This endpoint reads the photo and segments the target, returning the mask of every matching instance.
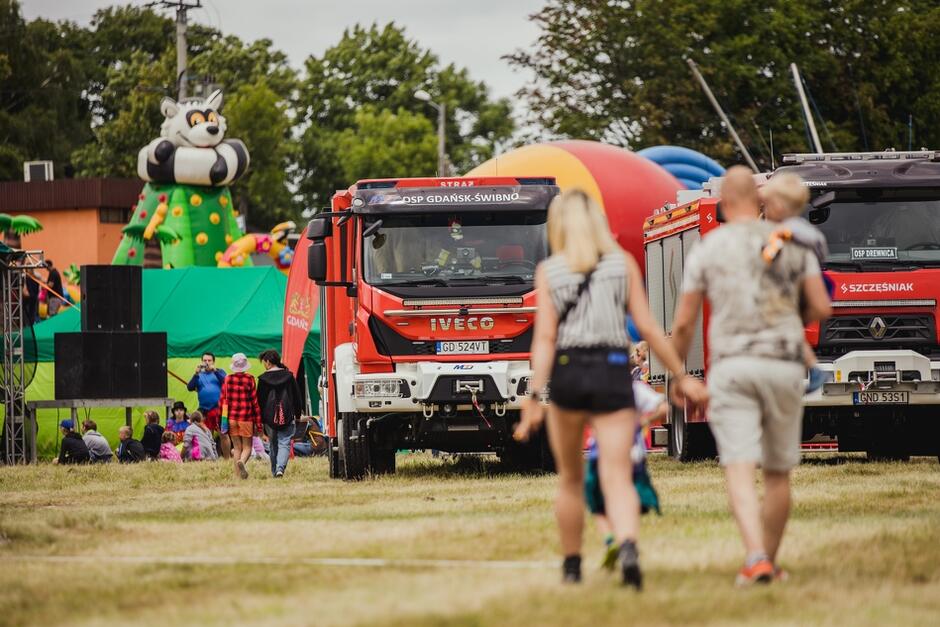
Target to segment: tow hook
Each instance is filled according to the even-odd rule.
[[[422,413],[425,419],[431,419],[434,414],[434,408],[433,404],[424,403],[426,404],[422,404]]]
[[[501,417],[505,416],[507,409],[507,403],[495,403],[493,407],[494,407],[494,412],[497,417]]]

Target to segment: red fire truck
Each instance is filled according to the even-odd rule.
[[[833,317],[806,330],[828,382],[805,399],[803,441],[826,439],[837,442],[840,451],[865,451],[870,458],[903,460],[913,455],[940,454],[940,344],[938,340],[938,296],[940,292],[940,151],[900,152],[889,151],[878,153],[787,154],[776,172],[789,171],[801,175],[813,194],[805,217],[826,235],[831,253],[822,266],[834,283]],[[702,193],[681,192],[678,205],[667,205],[645,221],[644,234],[648,294],[654,314],[669,333],[681,285],[684,258],[702,236],[720,224],[720,180],[713,180]],[[706,422],[708,417],[673,408],[665,429],[654,433],[656,442],[666,439],[670,453],[683,461],[715,456],[715,446]],[[707,306],[685,366],[690,374],[707,377]],[[665,369],[654,357],[649,368],[653,385],[668,386]],[[775,174],[759,175],[761,181]]]
[[[308,224],[308,276],[321,287],[321,319],[324,373],[320,382],[325,427],[330,438],[330,473],[333,478],[357,479],[367,474],[394,473],[396,449],[433,449],[449,452],[494,452],[519,467],[548,468],[552,461],[544,437],[522,446],[510,438],[531,373],[529,355],[535,311],[534,276],[536,264],[547,255],[546,221],[548,204],[559,191],[553,178],[490,177],[363,180],[333,196],[331,211],[319,214]]]

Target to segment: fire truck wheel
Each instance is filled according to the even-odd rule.
[[[500,460],[510,469],[516,471],[532,471],[555,472],[554,459],[548,444],[547,431],[543,429],[526,443],[519,443],[512,441],[506,446],[500,454]]]
[[[394,474],[396,462],[396,450],[385,450],[372,448],[370,451],[370,470],[374,475],[389,474]]]
[[[337,421],[337,431],[339,435],[339,458],[344,480],[359,480],[364,477],[366,470],[366,462],[362,444],[366,438],[360,438],[355,429],[357,420],[355,414],[344,414]]]
[[[329,477],[332,479],[338,479],[343,478],[343,469],[340,462],[339,447],[339,438],[327,438],[329,469]]]
[[[715,442],[707,423],[697,422],[687,422],[684,409],[670,406],[670,410],[668,451],[671,457],[679,461],[686,462],[717,458],[717,452]]]
[[[870,441],[867,448],[867,460],[874,462],[908,462],[910,459],[910,454],[904,451],[903,446],[897,443],[878,441]]]

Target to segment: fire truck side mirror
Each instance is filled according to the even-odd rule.
[[[331,236],[332,234],[332,222],[330,218],[326,217],[317,217],[309,221],[306,231],[306,238],[312,240],[321,240]]]
[[[310,280],[317,282],[325,282],[327,274],[327,254],[325,242],[318,238],[309,245],[307,261],[307,273]]]

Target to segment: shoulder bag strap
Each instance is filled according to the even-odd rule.
[[[580,300],[584,293],[587,292],[592,276],[596,268],[597,267],[590,269],[585,275],[578,287],[577,291],[573,299],[567,303],[558,318],[558,326],[560,327],[566,320],[575,306]]]

